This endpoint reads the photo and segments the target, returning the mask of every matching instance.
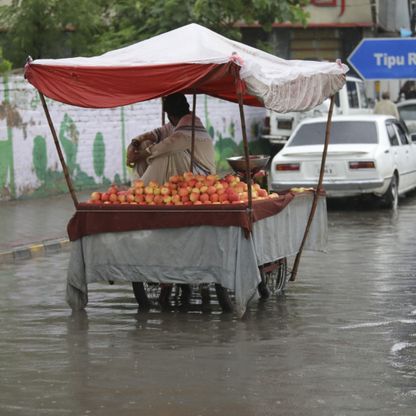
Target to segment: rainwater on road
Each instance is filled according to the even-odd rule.
[[[327,253],[304,253],[296,282],[290,283],[284,296],[251,306],[243,319],[221,314],[217,308],[210,313],[139,312],[129,285],[89,285],[89,306],[84,313],[72,313],[65,302],[66,270],[70,254],[66,252],[0,267],[0,415],[93,415],[200,416],[211,415],[242,416],[409,415],[416,415],[416,196],[402,200],[397,214],[379,210],[329,207],[329,240]]]

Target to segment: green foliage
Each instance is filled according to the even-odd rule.
[[[103,175],[105,164],[105,145],[102,133],[100,132],[99,131],[96,135],[93,145],[93,161],[94,171],[97,176],[100,177]]]
[[[104,16],[105,4],[104,0],[13,0],[9,6],[0,6],[0,23],[7,31],[3,41],[4,54],[17,66],[22,66],[29,55],[35,59],[51,57],[55,58],[86,53],[93,38],[100,31],[105,30],[102,20]]]
[[[0,74],[4,74],[6,73],[12,69],[12,63],[8,60],[3,57],[3,50],[0,46]]]
[[[33,58],[57,58],[70,56],[98,54],[134,43],[193,22],[201,24],[233,39],[240,39],[241,35],[236,23],[244,21],[248,23],[259,22],[264,30],[270,30],[273,22],[290,21],[305,24],[308,17],[303,8],[310,0],[119,0],[115,2],[108,0],[13,0],[9,6],[0,6],[0,24],[8,31],[1,41],[6,57],[17,67],[22,66],[29,55]]]
[[[33,153],[33,163],[35,170],[36,175],[40,181],[44,181],[46,176],[47,168],[47,147],[45,138],[39,135],[34,138]]]
[[[78,146],[79,134],[75,124],[71,117],[67,114],[65,114],[60,126],[59,139],[64,150],[65,158],[69,173],[72,175],[77,165],[76,161]]]
[[[219,139],[215,144],[215,159],[217,172],[221,173],[229,171],[230,167],[226,159],[230,157],[238,155],[238,146],[235,141],[230,138],[223,138],[219,134]]]
[[[264,30],[269,31],[274,22],[282,22],[286,21],[297,22],[305,24],[308,16],[302,8],[308,4],[310,0],[286,0],[282,1],[270,0],[196,0],[193,11],[196,21],[216,31],[225,35],[236,39],[240,39],[240,33],[235,23],[242,22],[251,23],[258,22]]]

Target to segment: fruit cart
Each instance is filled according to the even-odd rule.
[[[196,24],[191,24],[130,46],[97,57],[81,58],[28,60],[24,76],[39,92],[76,211],[68,226],[68,231],[72,244],[67,283],[67,301],[73,309],[83,309],[88,301],[88,283],[100,281],[134,281],[136,298],[141,299],[145,287],[173,284],[215,284],[218,289],[219,299],[225,309],[227,289],[233,292],[237,313],[242,316],[249,300],[257,295],[266,296],[265,283],[277,269],[277,286],[281,288],[286,283],[285,257],[297,255],[290,278],[294,280],[303,248],[323,250],[326,237],[326,201],[321,187],[329,129],[326,135],[319,183],[316,189],[303,192],[290,192],[256,199],[251,181],[258,157],[249,154],[243,105],[262,106],[279,112],[299,111],[314,107],[335,94],[344,84],[347,67],[341,63],[286,61],[256,49],[228,39]],[[193,95],[193,111],[198,94],[206,94],[238,103],[241,118],[244,153],[239,169],[247,184],[247,199],[233,203],[209,205],[202,204],[187,206],[167,205],[91,204],[78,202],[44,96],[67,104],[91,108],[106,108],[120,106],[165,96],[175,92]],[[186,51],[180,46],[187,44]]]

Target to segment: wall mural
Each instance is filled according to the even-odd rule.
[[[112,183],[126,183],[129,179],[129,170],[124,163],[127,144],[131,138],[142,132],[147,131],[160,125],[160,101],[156,100],[115,109],[95,110],[68,106],[46,99],[70,175],[77,190],[105,187]],[[35,197],[67,192],[66,182],[37,91],[19,76],[3,77],[2,102],[0,106],[0,200],[12,199],[22,197]],[[231,171],[225,158],[243,154],[238,106],[210,97],[204,96],[197,103],[197,111],[215,142],[217,168],[219,172]],[[268,153],[270,149],[269,141],[260,139],[260,126],[266,110],[247,107],[246,112],[250,152],[255,153]],[[22,160],[22,155],[30,154]]]

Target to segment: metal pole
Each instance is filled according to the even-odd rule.
[[[313,219],[316,209],[320,192],[321,192],[326,160],[328,145],[329,145],[331,124],[333,110],[334,104],[334,96],[331,96],[330,106],[327,119],[324,148],[322,155],[320,171],[318,183],[314,196],[311,209],[302,242],[294,263],[291,274],[290,281],[295,281],[302,253]]]
[[[193,100],[192,119],[192,124],[191,143],[191,155],[190,168],[190,172],[194,171],[193,170],[194,158],[195,138],[195,120],[196,114],[195,116],[196,108],[196,95],[194,92],[193,96]]]
[[[43,94],[38,90],[43,108],[50,128],[57,151],[63,170],[66,182],[74,204],[75,208],[79,207],[78,206],[78,202],[68,170],[59,142],[52,120]]]
[[[161,99],[161,113],[162,127],[165,123],[165,115],[163,101],[163,96]]]
[[[237,96],[238,98],[240,115],[242,131],[243,141],[244,153],[246,164],[246,177],[248,189],[248,201],[249,219],[251,225],[252,217],[252,188],[251,190],[252,183],[249,152],[248,141],[247,137],[246,128],[245,118],[243,104],[243,95],[242,88],[237,88]],[[242,82],[239,78],[236,82]]]

